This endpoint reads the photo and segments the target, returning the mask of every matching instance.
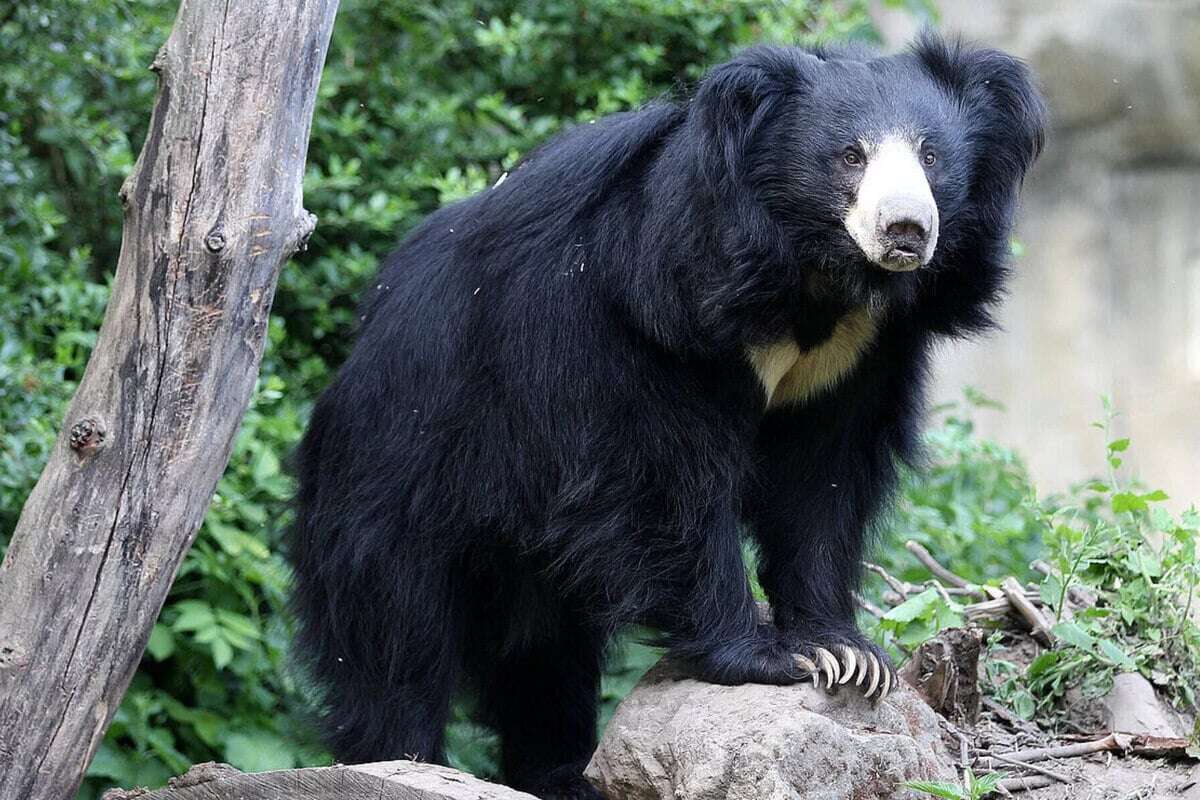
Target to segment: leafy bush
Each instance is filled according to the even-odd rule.
[[[1116,672],[1140,672],[1181,709],[1198,710],[1196,687],[1200,686],[1200,595],[1199,514],[1193,507],[1177,517],[1161,506],[1167,494],[1126,482],[1119,471],[1130,440],[1111,438],[1112,410],[1105,401],[1105,421],[1093,424],[1104,432],[1105,479],[1082,482],[1065,495],[1038,501],[1021,461],[1009,451],[972,437],[970,421],[954,408],[942,427],[927,435],[933,457],[931,467],[919,476],[909,476],[895,523],[896,544],[909,537],[924,541],[956,573],[983,584],[1011,575],[1028,577],[1033,558],[1048,562],[1037,588],[1052,617],[1055,646],[1039,653],[1026,665],[1009,660],[1000,646],[985,659],[987,690],[1023,716],[1051,725],[1065,709],[1063,701],[1069,689],[1080,689],[1084,697],[1098,697],[1110,688]],[[930,588],[888,611],[874,626],[885,645],[912,648],[943,628],[963,625],[963,605]],[[883,560],[893,573],[917,585],[928,575],[898,546],[884,549]],[[992,405],[969,393],[968,405]],[[1083,603],[1067,602],[1074,593]]]
[[[1106,402],[1106,420],[1095,425],[1105,431],[1108,478],[1085,482],[1047,512],[1047,559],[1054,569],[1041,581],[1041,596],[1054,613],[1053,631],[1061,645],[1038,656],[1024,674],[1030,691],[1042,708],[1058,703],[1069,686],[1081,687],[1085,696],[1098,696],[1110,688],[1117,671],[1138,671],[1182,708],[1198,709],[1197,691],[1200,686],[1200,625],[1194,612],[1200,604],[1196,586],[1200,579],[1200,556],[1197,551],[1200,517],[1194,506],[1177,517],[1159,504],[1168,498],[1165,492],[1126,483],[1118,472],[1130,440],[1110,438],[1112,413]],[[1068,595],[1081,590],[1089,606],[1071,613]]]

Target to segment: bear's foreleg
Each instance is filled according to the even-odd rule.
[[[895,685],[896,673],[884,651],[861,633],[856,626],[854,592],[858,587],[869,525],[897,481],[892,454],[881,437],[865,423],[843,427],[822,422],[820,414],[782,413],[768,416],[759,439],[761,471],[747,505],[749,521],[759,547],[759,579],[770,601],[775,626],[790,647],[813,663],[816,683],[859,685],[868,696],[884,696]]]
[[[656,576],[659,593],[658,611],[653,623],[663,631],[673,657],[689,665],[698,678],[728,686],[747,683],[787,685],[807,678],[808,665],[797,657],[776,628],[761,619],[746,574],[737,522],[732,500],[714,501],[704,522],[683,533],[684,546],[671,557],[671,568]]]

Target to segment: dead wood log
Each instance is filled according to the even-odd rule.
[[[144,790],[113,790],[106,793],[103,800],[254,800],[402,800],[535,800],[531,795],[478,779],[468,774],[445,767],[409,761],[392,761],[348,766],[344,765],[247,774],[224,764],[207,763],[194,766],[182,776],[172,779],[166,788],[148,792]]]
[[[1030,627],[1032,636],[1036,641],[1044,646],[1051,646],[1055,640],[1048,621],[1026,596],[1025,591],[1013,577],[1008,577],[1002,583],[1001,587],[1005,595],[1013,607]]]
[[[278,272],[284,261],[304,244],[316,221],[301,206],[301,185],[315,97],[338,1],[230,0],[220,3],[182,0],[174,29],[151,68],[159,74],[159,89],[143,151],[119,195],[125,210],[124,235],[112,294],[96,346],[44,472],[26,503],[0,571],[0,798],[63,800],[72,796],[132,676],[181,559],[193,540],[229,453],[256,379]]]
[[[981,696],[978,684],[978,664],[983,641],[982,632],[976,628],[947,628],[919,646],[913,656],[900,672],[901,677],[918,692],[930,707],[949,720],[973,724],[979,719]]]

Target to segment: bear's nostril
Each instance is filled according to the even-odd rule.
[[[906,244],[919,245],[924,243],[927,237],[927,232],[924,226],[915,220],[900,220],[887,225],[886,232],[889,237],[898,244]]]

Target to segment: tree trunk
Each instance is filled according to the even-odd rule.
[[[124,235],[112,294],[97,344],[44,473],[27,501],[0,571],[0,799],[59,800],[72,797],[131,678],[177,568],[198,530],[255,383],[279,267],[305,242],[316,222],[301,206],[301,184],[315,96],[338,0],[182,0],[174,30],[151,66],[161,77],[150,129],[136,166],[119,193],[125,209]]]

